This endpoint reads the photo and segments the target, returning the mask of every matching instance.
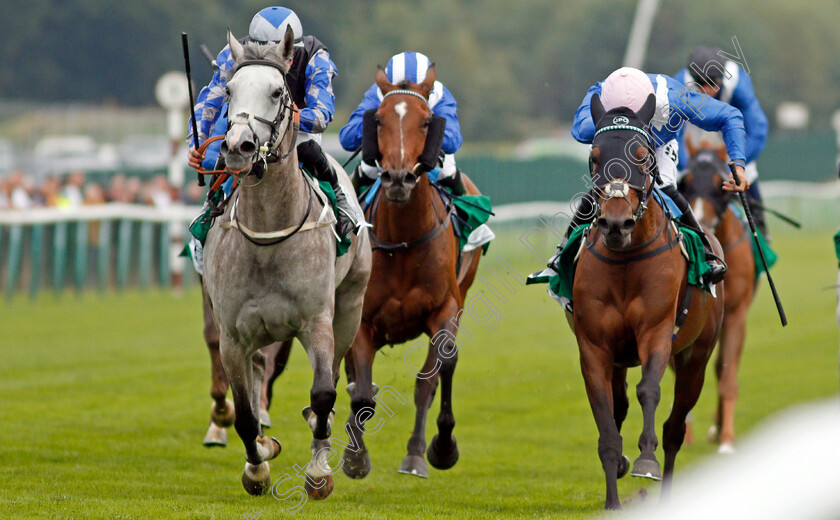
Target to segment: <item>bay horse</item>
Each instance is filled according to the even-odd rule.
[[[436,122],[427,100],[436,80],[436,71],[432,64],[420,85],[406,81],[393,85],[380,66],[374,78],[384,96],[373,121],[376,133],[375,142],[380,155],[381,187],[367,211],[367,220],[372,223],[371,238],[373,246],[372,275],[365,297],[360,329],[345,362],[352,409],[345,428],[356,446],[345,448],[343,471],[352,478],[364,478],[371,470],[371,461],[363,440],[364,424],[362,409],[374,409],[376,389],[371,377],[375,353],[385,345],[399,344],[426,334],[431,339],[423,369],[413,371],[417,377],[414,398],[416,409],[415,422],[399,472],[428,478],[428,470],[424,454],[436,469],[449,469],[458,461],[459,453],[453,431],[455,420],[452,408],[452,383],[458,356],[456,338],[467,291],[473,282],[480,258],[480,249],[464,253],[459,262],[459,245],[450,221],[451,204],[444,201],[421,165],[423,155],[438,157],[440,141],[430,155],[426,150],[436,131],[442,132],[441,117]],[[427,447],[425,436],[426,416],[440,381],[441,385],[440,412],[437,419],[438,432]],[[464,183],[469,194],[480,194],[474,184],[464,175]]]
[[[295,109],[286,80],[293,52],[294,36],[290,27],[280,44],[239,43],[228,30],[228,43],[236,66],[227,86],[229,97],[229,125],[221,150],[227,168],[241,183],[215,224],[208,232],[204,250],[204,291],[220,334],[220,358],[231,387],[236,411],[234,425],[245,447],[246,461],[242,476],[243,487],[251,494],[264,494],[271,485],[268,461],[280,452],[280,441],[264,436],[258,415],[264,358],[260,349],[274,342],[298,339],[307,353],[314,374],[309,407],[304,409],[304,417],[313,434],[312,458],[305,468],[305,488],[310,498],[326,498],[333,490],[330,437],[339,367],[358,330],[366,285],[370,274],[370,244],[365,230],[360,230],[345,254],[336,258],[336,240],[332,226],[335,221],[317,195],[311,182],[299,168],[296,147]],[[352,186],[335,159],[330,158],[346,187]],[[256,160],[266,166],[263,175],[251,175]]]
[[[756,286],[755,267],[752,245],[752,238],[748,228],[729,206],[733,193],[722,189],[722,184],[729,174],[725,147],[699,148],[688,138],[686,142],[691,158],[686,167],[680,186],[700,222],[705,226],[713,230],[723,249],[728,270],[725,277],[726,294],[725,305],[725,318],[722,325],[720,342],[715,364],[718,398],[714,421],[708,436],[709,440],[720,442],[718,453],[725,454],[734,453],[735,428],[735,406],[738,394],[737,374],[746,336],[747,315],[752,302]]]
[[[723,283],[716,285],[717,297],[686,283],[688,265],[678,246],[678,239],[663,209],[656,202],[648,205],[654,185],[655,153],[646,129],[655,111],[655,95],[651,95],[638,113],[622,107],[606,112],[597,94],[591,98],[591,115],[597,126],[590,156],[590,171],[597,189],[599,212],[581,250],[573,282],[573,328],[579,347],[582,376],[599,433],[598,451],[606,479],[606,509],[620,509],[616,480],[626,474],[631,464],[623,454],[620,430],[629,406],[626,377],[628,368],[641,365],[642,377],[635,390],[643,412],[643,428],[639,441],[640,454],[630,471],[633,476],[663,480],[662,497],[669,495],[676,456],[684,440],[686,416],[696,403],[703,384],[706,366],[717,340],[723,317]],[[658,443],[655,431],[655,413],[660,397],[660,382],[671,358],[675,368],[674,404],[663,428],[664,478],[654,452]],[[677,329],[678,310],[691,297],[685,322]],[[715,238],[709,237],[717,254],[722,254]]]
[[[211,360],[211,382],[210,394],[212,398],[210,423],[203,441],[204,447],[225,447],[227,443],[227,427],[233,426],[235,414],[234,403],[227,396],[229,385],[221,361],[219,345],[219,331],[214,322],[211,309],[207,300],[203,298],[203,334]],[[281,342],[276,342],[261,349],[264,356],[264,379],[261,389],[259,414],[261,425],[265,428],[271,428],[271,422],[268,410],[271,404],[273,383],[284,372],[291,351],[292,340]]]

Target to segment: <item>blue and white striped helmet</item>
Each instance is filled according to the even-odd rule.
[[[295,40],[302,38],[303,34],[302,27],[299,18],[294,12],[287,8],[281,7],[269,7],[261,10],[254,16],[250,24],[249,31],[249,35],[252,40],[265,43],[270,42],[278,43],[282,41],[288,26],[292,27]]]
[[[393,56],[387,64],[385,70],[387,78],[392,84],[396,84],[404,80],[417,84],[421,83],[425,78],[429,67],[432,64],[427,56],[421,53],[408,51]]]

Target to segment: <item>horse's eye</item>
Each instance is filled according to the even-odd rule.
[[[282,94],[282,89],[276,89],[272,94],[272,98],[277,99],[279,99]]]
[[[431,122],[431,118],[425,120],[422,126],[424,127],[422,128],[426,128],[430,127]]]
[[[230,96],[231,92],[229,87],[225,86],[224,90],[226,95],[229,96]]]

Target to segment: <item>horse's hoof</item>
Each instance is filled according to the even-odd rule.
[[[271,460],[275,458],[279,455],[282,450],[282,447],[280,441],[273,437],[265,437],[263,436],[256,439],[258,443],[268,451],[268,455],[265,457],[265,461]]]
[[[349,449],[345,449],[343,457],[344,463],[342,468],[344,473],[349,477],[356,479],[360,479],[364,478],[370,473],[372,465],[368,452],[364,449],[359,449],[354,452],[349,450]]]
[[[716,425],[710,426],[706,439],[710,443],[719,443],[719,433],[718,429]]]
[[[648,478],[653,480],[660,481],[662,477],[659,463],[655,460],[639,458],[634,462],[631,474],[632,477]]]
[[[203,441],[203,445],[206,447],[226,447],[227,443],[227,432],[225,428],[221,428],[211,421],[206,435]]]
[[[718,454],[725,455],[730,455],[735,453],[735,449],[733,444],[728,442],[725,442],[720,445],[718,450]]]
[[[334,489],[334,481],[331,475],[328,475],[318,480],[314,480],[310,477],[305,477],[305,489],[309,498],[316,500],[322,500],[328,497]]]
[[[459,453],[456,440],[454,436],[451,437],[451,447],[440,446],[439,436],[435,435],[428,447],[426,455],[429,462],[437,469],[444,470],[449,469],[455,465],[459,458]]]
[[[624,477],[627,473],[630,467],[630,460],[626,455],[622,455],[619,461],[617,473],[617,478],[620,479]]]
[[[428,471],[425,459],[421,456],[413,455],[407,455],[404,459],[398,471],[399,473],[413,475],[423,478],[429,478]]]
[[[211,420],[218,426],[224,428],[232,426],[234,424],[235,416],[234,403],[229,399],[225,399],[225,407],[222,409],[218,409],[215,400],[211,406]]]
[[[243,486],[248,493],[252,495],[262,495],[266,493],[271,486],[270,471],[268,462],[263,462],[257,466],[246,462],[242,477],[242,482]]]
[[[259,417],[260,425],[264,428],[271,428],[272,426],[271,420],[269,414],[267,410],[260,410]]]

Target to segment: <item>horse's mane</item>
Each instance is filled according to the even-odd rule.
[[[289,64],[285,62],[282,55],[283,51],[283,44],[261,44],[254,41],[243,43],[243,60],[264,60],[273,62],[279,64],[286,74],[289,69]]]

